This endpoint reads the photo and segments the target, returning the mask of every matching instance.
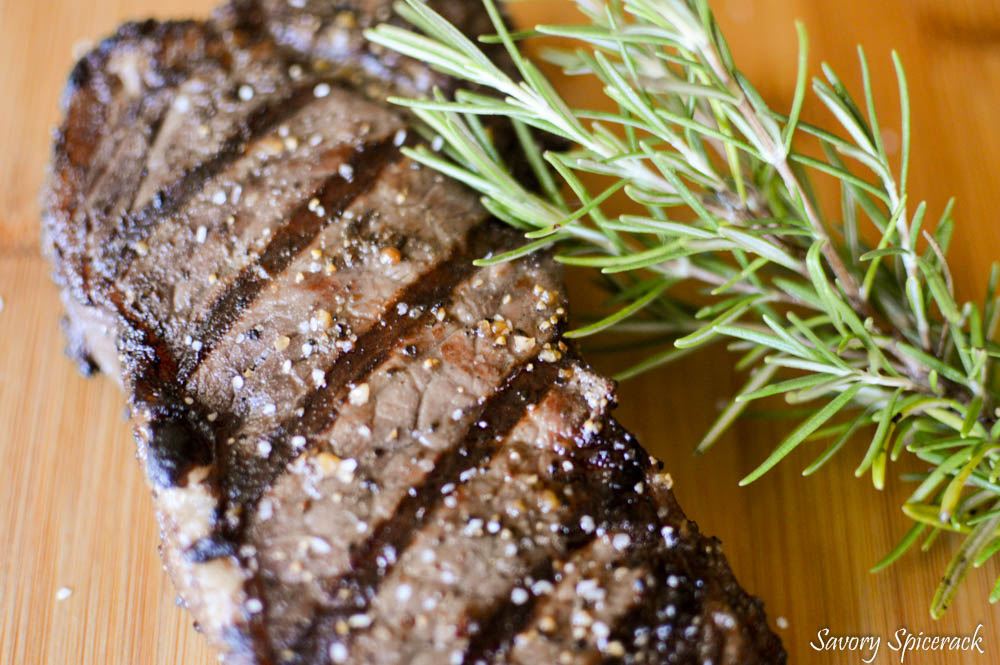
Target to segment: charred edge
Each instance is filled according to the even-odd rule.
[[[176,486],[192,467],[213,463],[217,453],[213,442],[217,437],[200,405],[195,403],[186,406],[174,380],[176,373],[176,363],[162,336],[150,327],[125,304],[121,293],[106,283],[102,291],[122,322],[120,343],[127,363],[123,376],[131,377],[132,402],[134,406],[147,412],[149,435],[146,447],[146,472],[151,482],[162,488]]]
[[[637,602],[614,625],[609,640],[621,643],[629,655],[634,657],[640,654],[661,658],[671,655],[684,661],[707,655],[703,650],[710,646],[684,635],[684,628],[693,625],[692,621],[698,614],[702,603],[703,587],[698,587],[694,593],[684,592],[670,586],[667,581],[672,573],[684,579],[683,587],[690,583],[681,560],[671,560],[662,552],[642,552],[643,548],[637,548],[637,554],[641,553],[649,557],[646,564],[650,569]],[[676,654],[678,646],[700,644],[698,653]],[[623,656],[607,656],[601,660],[602,665],[625,663]]]
[[[722,557],[718,539],[701,537],[695,527],[689,539],[681,540],[671,548],[664,547],[655,532],[647,541],[638,544],[630,553],[631,559],[649,569],[639,597],[629,610],[613,625],[609,640],[621,642],[630,659],[608,656],[601,660],[602,665],[616,665],[643,657],[648,662],[658,662],[668,657],[679,662],[710,660],[714,662],[730,662],[724,655],[735,648],[745,664],[784,664],[787,656],[780,641],[769,629],[759,600],[749,595],[738,586],[728,565]],[[730,628],[715,630],[696,638],[684,632],[712,608],[706,604],[706,596],[715,598],[717,593],[724,597],[720,609],[727,609],[735,617],[736,625]],[[681,582],[675,585],[669,581],[674,576]]]
[[[688,625],[700,606],[704,588],[696,584],[694,593],[686,592],[688,585],[684,584],[676,588],[667,583],[669,576],[675,575],[689,583],[694,578],[684,554],[672,548],[665,548],[662,541],[661,529],[665,523],[659,516],[657,503],[646,493],[640,495],[632,493],[630,483],[645,482],[648,471],[662,467],[662,462],[654,465],[646,451],[611,417],[604,420],[596,450],[613,451],[611,466],[628,470],[607,488],[616,495],[628,497],[617,510],[625,509],[625,514],[613,515],[615,509],[601,517],[607,523],[618,523],[632,539],[627,555],[633,565],[646,567],[649,571],[637,600],[612,626],[609,641],[618,641],[631,657],[641,652],[653,657],[666,657],[683,638],[682,631],[674,631],[677,626]],[[624,663],[623,657],[605,656],[600,662],[604,665]],[[600,453],[591,459],[598,461],[604,456]]]
[[[210,536],[199,540],[184,553],[186,560],[192,563],[205,563],[214,559],[237,555],[235,545],[227,540],[214,534]]]
[[[636,485],[645,482],[648,470],[652,467],[648,454],[626,430],[606,411],[599,424],[600,429],[596,437],[573,451],[574,470],[567,474],[565,482],[594,487],[590,494],[597,498],[592,501],[592,514],[597,524],[610,528],[618,524],[626,525],[633,542],[654,542],[648,537],[650,524],[659,529],[660,523],[656,503],[647,492],[639,493],[635,490]]]
[[[266,437],[272,444],[272,454],[266,459],[242,460],[234,456],[221,460],[228,466],[219,473],[222,479],[238,479],[238,484],[223,486],[221,514],[225,512],[226,505],[241,504],[248,511],[273,483],[296,453],[290,442],[292,437],[299,435],[308,438],[326,430],[335,423],[346,396],[346,385],[361,382],[393,353],[402,338],[411,330],[430,320],[432,305],[446,302],[457,285],[476,271],[472,262],[488,248],[505,247],[517,237],[493,221],[487,221],[473,228],[468,234],[464,247],[426,273],[417,278],[387,309],[383,319],[359,337],[352,352],[338,357],[326,372],[324,386],[315,389],[302,398],[299,404],[303,417],[290,417]],[[396,304],[401,302],[409,303],[411,311],[422,307],[425,313],[416,319],[401,313]],[[238,543],[246,522],[245,514],[239,525],[229,532],[229,537]]]
[[[603,532],[629,531],[634,545],[628,557],[645,556],[653,547],[648,534],[647,524],[655,524],[657,509],[649,502],[636,503],[630,491],[644,475],[641,466],[645,458],[637,454],[638,446],[629,446],[623,431],[606,412],[602,416],[601,437],[591,442],[579,440],[570,449],[568,458],[572,463],[572,471],[555,470],[550,481],[554,488],[572,487],[575,500],[560,529],[566,557],[595,541],[597,530],[588,533],[579,526],[583,515],[591,516]],[[482,628],[472,639],[463,659],[463,665],[478,665],[495,662],[508,653],[517,634],[521,632],[532,618],[538,598],[530,593],[529,601],[521,605],[515,605],[509,596],[478,621]],[[527,589],[531,580],[552,580],[551,563],[548,568],[540,567],[515,585]]]
[[[175,213],[189,200],[204,188],[207,182],[243,154],[245,146],[299,111],[315,99],[311,84],[295,88],[290,94],[269,104],[264,104],[254,110],[232,135],[225,140],[217,152],[209,159],[189,169],[178,179],[156,194],[150,202],[135,214],[126,216],[121,231],[125,241],[131,244],[148,237],[161,220]],[[129,261],[123,260],[120,271]]]
[[[217,8],[211,22],[219,22],[221,18],[225,25],[231,29],[252,32],[258,31],[265,27],[265,13],[260,0],[230,0]]]
[[[684,627],[693,625],[693,619],[703,612],[702,590],[696,595],[681,595],[664,583],[668,574],[661,559],[652,574],[656,584],[645,586],[641,600],[621,618],[613,630],[609,640],[621,642],[630,658],[605,656],[600,665],[620,665],[626,662],[637,662],[636,657],[645,658],[645,662],[652,662],[669,657],[679,662],[708,661],[719,663],[736,662],[726,659],[726,652],[731,649],[730,640],[743,644],[738,651],[741,663],[779,665],[786,662],[787,656],[779,640],[767,627],[763,615],[752,621],[738,616],[739,626],[728,630],[734,634],[724,635],[715,632],[711,645],[705,638],[698,640],[684,634]],[[668,616],[666,607],[673,607],[672,613]]]
[[[159,487],[176,486],[189,470],[197,466],[210,464],[214,456],[212,444],[212,436],[197,413],[193,411],[187,412],[172,408],[157,407],[152,410],[149,424],[150,436],[147,447],[146,469],[149,480]]]
[[[304,202],[293,214],[290,220],[275,233],[274,237],[254,264],[246,267],[217,299],[197,326],[194,337],[202,341],[203,348],[182,360],[178,381],[185,383],[222,337],[254,301],[261,291],[276,275],[281,273],[313,240],[316,236],[342,214],[354,200],[366,193],[377,181],[384,168],[402,155],[390,138],[368,143],[354,150],[349,162],[354,171],[350,180],[338,174],[330,178],[316,195],[327,214],[320,217]]]
[[[437,505],[443,500],[442,488],[450,484],[460,485],[462,472],[469,468],[488,463],[509,433],[522,418],[530,405],[536,404],[557,384],[559,364],[536,363],[520,367],[487,402],[457,445],[439,455],[429,476],[402,500],[391,517],[378,526],[370,538],[360,545],[352,554],[350,572],[332,581],[327,588],[333,596],[343,589],[351,592],[347,600],[334,606],[318,609],[310,625],[293,650],[301,656],[304,662],[313,662],[323,647],[322,636],[333,630],[333,623],[347,615],[364,611],[377,594],[380,584],[425,524]],[[394,558],[385,556],[388,551],[395,552]]]
[[[108,57],[115,48],[130,41],[145,39],[156,39],[162,41],[171,37],[172,32],[182,32],[204,26],[195,20],[186,20],[161,22],[154,19],[148,19],[140,22],[127,22],[121,25],[113,35],[104,39],[92,50],[76,62],[69,76],[65,94],[70,95],[91,83],[95,76],[104,72]]]

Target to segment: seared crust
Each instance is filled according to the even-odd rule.
[[[487,218],[472,192],[405,159],[406,119],[379,102],[390,89],[411,93],[445,81],[416,63],[370,49],[359,30],[386,17],[387,1],[357,0],[331,10],[328,2],[238,1],[221,8],[212,22],[130,23],[79,62],[70,79],[44,198],[43,240],[66,304],[71,351],[81,363],[118,378],[128,394],[142,463],[153,491],[167,568],[200,627],[230,663],[769,663],[785,661],[779,641],[768,629],[760,603],[738,587],[715,540],[703,538],[675,504],[667,475],[612,418],[613,385],[583,365],[558,337],[565,312],[560,273],[550,258],[538,255],[494,266],[474,267],[472,259],[518,243],[518,235]],[[465,3],[442,3],[453,21],[482,32],[484,17]]]

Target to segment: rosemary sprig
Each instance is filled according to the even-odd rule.
[[[405,0],[396,9],[415,29],[380,25],[367,38],[476,85],[446,98],[392,100],[411,109],[430,134],[443,138],[443,153],[423,146],[407,150],[410,157],[478,189],[489,212],[523,231],[530,242],[521,249],[480,261],[484,264],[555,246],[559,262],[598,269],[614,291],[615,313],[568,334],[577,338],[600,332],[669,334],[673,343],[620,375],[626,377],[664,364],[694,349],[722,340],[742,356],[736,367],[752,370],[747,383],[697,447],[704,452],[751,401],[780,394],[791,404],[812,404],[807,416],[741,484],[753,482],[805,441],[828,440],[830,445],[803,473],[814,473],[861,428],[872,437],[855,475],[870,474],[875,488],[883,487],[887,464],[907,451],[928,465],[928,472],[908,477],[919,483],[902,509],[915,526],[872,571],[888,566],[930,530],[926,544],[942,530],[966,534],[930,606],[933,617],[943,614],[965,574],[1000,550],[1000,510],[997,345],[993,342],[1000,314],[995,292],[1000,271],[994,268],[984,304],[956,303],[945,257],[953,224],[949,203],[932,233],[925,229],[926,204],[909,207],[906,189],[910,142],[908,90],[898,55],[893,54],[902,106],[900,164],[891,164],[881,135],[866,58],[859,48],[865,110],[827,65],[811,89],[840,125],[841,135],[799,119],[808,88],[806,33],[799,24],[800,57],[793,104],[787,114],[771,109],[735,64],[706,0],[574,0],[589,23],[509,32],[493,0],[483,0],[497,32],[480,40],[503,44],[518,70],[515,79],[487,58],[477,46],[419,0]],[[567,46],[545,56],[572,76],[597,76],[617,112],[570,108],[535,64],[519,52],[518,41],[541,35],[565,39]],[[481,122],[482,115],[509,118],[540,187],[528,187],[514,177]],[[840,182],[840,209],[826,211],[812,191],[811,176],[824,173]],[[609,209],[608,198],[621,190],[644,212],[621,215]],[[570,142],[568,150],[540,152],[532,129]],[[819,142],[823,159],[795,150],[803,136]],[[675,286],[691,280],[704,286],[693,299]],[[863,222],[880,238],[873,247],[865,243]],[[999,581],[990,602],[1000,599]]]

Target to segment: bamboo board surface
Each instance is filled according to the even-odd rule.
[[[156,551],[157,537],[149,499],[137,467],[118,388],[105,380],[84,380],[62,354],[58,298],[39,253],[37,194],[49,148],[49,130],[57,121],[57,101],[78,40],[99,38],[127,18],[205,16],[213,0],[0,0],[0,324],[0,663],[134,665],[208,664],[215,659],[175,601]],[[619,417],[671,470],[680,502],[705,531],[719,536],[741,583],[764,600],[794,663],[859,663],[858,654],[819,653],[808,646],[822,627],[836,634],[875,634],[884,638],[876,663],[900,662],[884,644],[899,627],[936,634],[971,633],[982,623],[986,655],[908,654],[906,663],[1000,663],[1000,612],[985,601],[1000,567],[992,563],[973,573],[946,618],[933,622],[926,609],[954,542],[945,538],[926,555],[909,554],[891,570],[873,576],[865,572],[907,529],[898,508],[908,489],[896,481],[882,494],[852,475],[863,441],[810,480],[799,476],[807,456],[796,455],[750,488],[739,489],[736,482],[764,457],[783,432],[782,424],[759,420],[742,422],[706,456],[694,459],[690,452],[724,398],[740,386],[724,358],[704,354],[622,387]],[[884,127],[899,134],[889,49],[898,47],[909,72],[913,98],[914,147],[910,195],[925,198],[937,213],[952,193],[958,196],[958,226],[950,259],[961,296],[980,296],[990,261],[1000,258],[1000,225],[996,221],[1000,159],[1000,9],[988,0],[840,0],[719,0],[714,4],[742,67],[776,109],[789,106],[795,70],[793,17],[802,18],[812,36],[812,63],[825,58],[857,90],[855,43],[863,43],[871,59]],[[566,8],[561,1],[514,3],[511,10],[520,23],[558,22]],[[563,82],[562,89],[571,100],[593,100],[597,90]],[[58,589],[71,589],[70,597],[57,601]],[[827,121],[813,106],[806,116]]]

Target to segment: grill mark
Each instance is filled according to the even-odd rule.
[[[651,593],[652,590],[648,584],[643,588],[639,598],[629,611],[618,619],[611,633],[611,640],[616,640],[627,646],[633,646],[634,635],[635,629],[652,626],[654,617],[651,608],[657,605],[655,595]],[[622,658],[610,656],[606,656],[599,661],[601,665],[612,665],[624,662]],[[654,634],[648,638],[652,641],[657,639]],[[657,578],[658,585],[661,580]]]
[[[254,263],[244,268],[195,325],[195,331],[192,336],[202,342],[202,348],[196,352],[192,350],[181,360],[178,381],[183,384],[191,377],[203,361],[214,349],[221,338],[252,304],[262,290],[296,258],[315,238],[336,219],[359,197],[366,193],[374,186],[385,167],[403,156],[393,142],[392,136],[355,147],[348,163],[353,168],[353,177],[349,180],[338,174],[328,179],[315,194],[327,214],[321,217],[310,210],[307,203],[302,203],[292,215],[289,221],[279,228],[263,252]],[[348,152],[350,148],[346,146],[341,150]]]
[[[241,636],[239,641],[245,644],[256,658],[256,662],[262,665],[271,665],[275,662],[268,646],[269,643],[265,618],[268,616],[269,604],[263,591],[263,585],[261,579],[255,573],[245,584],[244,588],[249,597],[258,599],[262,604],[262,610],[250,616],[248,623],[249,641]]]
[[[570,447],[567,456],[573,467],[571,472],[558,471],[548,483],[555,488],[572,488],[575,499],[568,514],[562,521],[561,533],[564,538],[565,554],[567,558],[596,540],[596,530],[589,534],[582,530],[579,523],[584,515],[590,515],[606,532],[628,530],[630,521],[646,524],[643,518],[656,518],[654,507],[652,515],[638,513],[630,503],[622,499],[621,489],[617,483],[601,482],[601,478],[594,473],[595,462],[608,460],[594,456],[594,452],[613,449],[608,434],[621,434],[623,431],[605,410],[601,420],[601,432],[605,434],[591,447],[576,445]],[[478,622],[483,626],[470,641],[463,658],[462,665],[479,665],[492,662],[509,652],[515,638],[532,620],[539,597],[530,592],[528,602],[518,605],[513,602],[509,592],[502,601],[492,607]],[[520,579],[513,587],[528,588],[528,579],[552,581],[554,574],[550,561],[545,561]],[[619,472],[630,482],[641,476],[640,460],[622,460]],[[649,539],[643,539],[630,546],[626,556],[631,555],[633,550],[648,551]]]
[[[187,170],[176,180],[155,194],[152,199],[138,212],[125,215],[119,233],[128,246],[123,253],[123,257],[115,269],[119,275],[135,255],[130,245],[149,237],[160,221],[177,212],[185,203],[202,190],[209,180],[218,174],[243,154],[245,146],[299,111],[316,98],[311,91],[315,82],[293,88],[291,93],[271,103],[265,103],[253,110],[248,116],[211,157]]]
[[[151,39],[159,49],[151,60],[152,69],[161,80],[157,85],[148,89],[148,95],[143,95],[126,110],[125,119],[133,122],[137,119],[139,110],[159,92],[174,87],[186,78],[185,72],[165,68],[161,58],[170,40],[184,39],[189,31],[196,30],[203,33],[206,47],[218,41],[219,37],[209,24],[186,21],[159,22],[152,19],[142,22],[133,22],[122,25],[114,35],[106,39],[76,63],[70,75],[65,95],[69,97],[84,93],[84,87],[111,87],[107,65],[114,50],[130,43]],[[74,162],[69,158],[73,148],[67,130],[73,125],[72,116],[68,116],[60,131],[56,142],[54,159],[64,168],[69,168]],[[88,194],[96,175],[90,173],[90,159],[84,161],[84,182],[80,183],[79,193]],[[104,133],[88,132],[86,139],[97,141],[116,134],[122,123],[120,118],[115,128]],[[105,119],[109,104],[92,99],[88,113],[94,105]],[[109,161],[99,163],[98,177],[110,166]],[[71,132],[75,138],[79,138],[79,132]],[[75,212],[75,206],[68,211]]]
[[[166,117],[170,110],[170,104],[166,102],[151,125],[143,157],[143,165],[141,170],[140,177],[136,185],[132,190],[130,199],[126,210],[131,210],[134,208],[138,194],[142,187],[148,177],[148,172],[149,154],[155,145],[158,139]]]
[[[113,309],[123,321],[121,342],[125,351],[125,360],[130,366],[123,369],[123,376],[129,376],[133,378],[132,390],[135,401],[141,404],[147,404],[164,399],[163,391],[169,389],[176,372],[176,361],[162,335],[151,327],[126,305],[123,294],[109,282],[103,282],[100,291],[105,294]]]
[[[520,238],[491,219],[474,227],[469,231],[463,244],[453,250],[453,254],[416,279],[386,308],[383,318],[358,338],[352,351],[337,357],[326,371],[324,385],[313,389],[299,400],[302,416],[291,416],[264,437],[272,444],[272,452],[268,458],[241,459],[233,453],[218,460],[224,466],[219,473],[223,487],[222,497],[224,504],[242,504],[248,511],[275,481],[298,452],[291,444],[291,437],[304,436],[308,440],[333,426],[347,397],[347,385],[361,382],[391,355],[408,332],[432,319],[432,305],[449,301],[455,288],[478,270],[472,263],[489,249],[508,248]],[[238,526],[229,530],[224,537],[238,543],[247,521],[245,517]],[[415,318],[401,312],[395,305],[401,302],[407,303],[411,309],[423,308],[424,314]],[[229,431],[238,431],[238,425]]]
[[[89,210],[82,221],[83,236],[80,240],[81,253],[79,267],[80,289],[89,301],[94,301],[90,286],[90,257],[98,255],[89,248],[89,241],[93,229],[107,226],[107,206],[93,219]],[[128,218],[128,212],[134,205],[136,197],[147,177],[148,156],[158,137],[171,106],[169,102],[160,102],[162,107],[150,123],[142,158],[142,165],[131,191],[124,218]],[[123,124],[136,124],[149,105],[157,102],[156,95],[152,94],[132,103],[108,135],[116,136]],[[88,179],[81,187],[81,202],[93,195],[94,189],[102,180],[110,167],[113,160],[100,160],[95,172],[88,175]],[[172,86],[179,85],[179,81]]]
[[[501,662],[510,654],[515,638],[536,619],[538,603],[544,598],[531,593],[528,602],[520,606],[516,605],[508,598],[496,606],[484,623],[484,629],[473,637],[463,657],[462,665],[486,665],[490,663]],[[527,579],[555,582],[555,572],[551,561],[545,561],[536,566],[532,573],[521,579],[515,586],[527,589]],[[569,561],[573,554],[596,541],[596,537],[591,537],[568,552],[564,562]],[[632,547],[622,557],[633,555]],[[622,563],[621,557],[615,563],[616,567]],[[598,657],[589,659],[591,663],[599,659]],[[632,609],[639,609],[633,604]]]
[[[620,642],[629,654],[644,653],[656,653],[660,644],[667,649],[664,653],[671,653],[678,642],[687,643],[692,641],[675,628],[689,625],[692,618],[698,615],[700,603],[699,593],[680,592],[666,584],[670,569],[683,573],[680,562],[673,562],[661,551],[643,550],[641,556],[652,557],[647,563],[654,584],[645,583],[639,595],[628,611],[621,615],[612,627],[609,640]],[[647,643],[637,650],[635,642],[636,630],[650,630]],[[599,661],[603,665],[619,664],[625,661],[620,657],[606,656]],[[652,628],[666,623],[671,626],[670,632],[661,638]],[[674,614],[668,617],[664,609],[668,604],[674,608]]]
[[[191,560],[200,562],[214,558],[212,552],[232,553],[243,538],[250,510],[281,473],[296,453],[289,443],[296,434],[313,435],[333,426],[346,399],[345,385],[359,382],[385,361],[408,331],[429,320],[432,305],[450,298],[456,286],[476,272],[473,260],[496,248],[506,249],[518,241],[518,237],[491,219],[468,231],[463,249],[456,249],[451,256],[414,281],[387,309],[384,318],[358,339],[352,352],[338,358],[326,372],[324,387],[315,389],[300,401],[305,416],[288,418],[267,438],[273,442],[272,453],[266,461],[252,461],[217,456],[216,463],[225,467],[217,470],[216,477],[221,485],[219,515],[224,514],[226,505],[239,504],[246,508],[237,526],[222,525],[223,532],[217,531],[205,539],[211,545],[204,548],[208,554],[204,557],[197,543],[186,554]],[[261,662],[272,662],[273,656],[264,631],[265,611],[251,617],[251,629],[254,635],[253,648]],[[416,319],[400,313],[396,306],[400,301],[424,309],[424,314]],[[261,588],[259,575],[255,572],[245,588]],[[265,595],[256,593],[260,600],[266,604]],[[238,486],[228,481],[239,477]],[[217,441],[225,440],[226,436],[216,436]]]
[[[100,136],[95,139],[95,151],[107,136],[117,136],[122,126],[126,125],[133,126],[137,123],[149,99],[148,97],[142,97],[129,105],[124,111],[111,131],[105,136]],[[114,159],[97,160],[96,167],[87,171],[85,175],[86,179],[82,182],[79,190],[81,195],[81,203],[85,202],[93,194],[95,186],[99,184],[112,165]],[[112,146],[114,148],[120,147],[120,143]],[[104,121],[107,122],[107,116],[105,112]],[[133,138],[130,135],[127,139]]]
[[[80,255],[78,271],[82,293],[92,302],[93,296],[91,291],[89,266],[94,254],[90,242],[93,228],[105,225],[108,214],[106,209],[99,212],[87,209],[84,214],[80,225],[82,233],[78,246]],[[105,160],[97,161],[97,168],[86,173],[86,180],[80,185],[80,203],[83,204],[93,196],[94,190],[102,180],[110,167],[113,160]],[[137,122],[148,99],[144,97],[130,105],[108,135],[114,136],[124,123],[133,124]],[[159,115],[152,127],[154,137],[159,131],[166,113],[166,108]],[[144,169],[152,143],[152,138],[146,144],[142,160]],[[143,177],[140,173],[139,182],[133,187],[132,200],[139,189]],[[93,152],[96,152],[101,139],[99,139]],[[91,215],[97,216],[95,221]]]
[[[663,620],[670,619],[671,623],[677,623],[697,613],[697,593],[679,593],[666,583],[670,570],[683,571],[684,559],[675,549],[663,549],[660,530],[666,522],[659,517],[655,501],[645,503],[646,511],[630,511],[634,528],[628,531],[633,540],[625,555],[637,565],[645,566],[654,584],[645,583],[638,596],[627,611],[618,617],[611,627],[609,641],[618,641],[624,646],[627,654],[635,654],[635,630],[642,628],[650,628]],[[614,419],[607,418],[601,428],[601,447],[612,446],[614,441],[627,440],[640,459],[634,468],[637,472],[640,466],[652,469],[649,456]],[[597,660],[601,665],[610,665],[624,662],[623,657],[605,656]],[[672,617],[658,616],[668,602],[674,605],[676,614]],[[655,649],[656,635],[649,635],[649,643],[640,650],[649,654]],[[655,526],[652,530],[639,530],[638,526],[648,524]],[[671,645],[678,635],[671,633],[666,642]],[[687,541],[678,544],[678,548],[688,545]],[[641,472],[644,479],[646,474]]]
[[[520,604],[513,603],[509,593],[503,601],[493,607],[490,613],[479,622],[482,627],[478,633],[472,637],[463,657],[462,665],[484,665],[493,661],[498,656],[507,652],[515,636],[525,628],[533,617],[540,597],[530,592],[528,601]],[[535,582],[543,580],[551,583],[555,576],[555,568],[551,559],[544,559],[514,585],[526,589],[530,586],[529,580]]]
[[[292,650],[303,657],[304,662],[313,662],[323,649],[322,636],[331,633],[334,622],[346,616],[365,611],[377,594],[382,582],[443,499],[442,488],[449,484],[460,485],[462,471],[488,462],[500,447],[508,434],[524,416],[528,406],[539,403],[558,381],[560,365],[547,363],[531,363],[519,367],[489,399],[472,422],[460,442],[439,455],[430,474],[400,502],[392,516],[377,527],[372,535],[352,552],[349,571],[328,583],[327,588],[331,593],[350,591],[348,599],[332,607],[318,608],[310,624]]]
[[[127,307],[120,292],[108,283],[103,290],[109,303],[123,323],[120,334],[127,366],[123,368],[123,377],[131,377],[132,406],[148,411],[149,438],[146,442],[145,468],[150,481],[160,487],[174,486],[195,466],[208,464],[218,455],[213,442],[218,440],[217,433],[218,424],[211,424],[203,407],[197,403],[185,406],[174,381],[176,362],[162,335],[151,327]]]

